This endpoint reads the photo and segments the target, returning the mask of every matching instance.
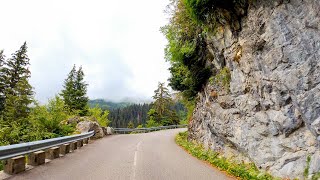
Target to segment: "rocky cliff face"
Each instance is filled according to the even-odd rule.
[[[229,69],[231,74],[230,87],[226,88],[215,83],[208,83],[204,89],[199,95],[196,108],[189,126],[190,138],[202,143],[207,147],[220,152],[228,157],[233,156],[241,160],[252,161],[260,168],[266,170],[275,176],[284,177],[302,177],[306,164],[307,155],[311,157],[310,174],[320,171],[320,153],[319,149],[320,131],[320,16],[320,0],[293,0],[289,1],[259,0],[249,6],[247,14],[241,21],[241,31],[235,32],[227,25],[223,26],[213,35],[207,38],[208,49],[212,55],[212,60],[207,62],[214,64],[216,68],[221,69],[225,66]]]

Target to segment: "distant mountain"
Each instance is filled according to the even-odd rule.
[[[106,109],[111,110],[119,108],[123,108],[133,104],[132,102],[115,102],[109,101],[102,99],[96,99],[94,100],[89,100],[89,106],[92,108],[97,106],[98,105],[101,109],[106,110]]]

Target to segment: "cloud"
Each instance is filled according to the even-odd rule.
[[[22,43],[27,40],[29,48],[28,54],[31,60],[31,70],[32,74],[31,83],[35,88],[36,98],[42,102],[60,92],[64,80],[74,64],[83,66],[86,76],[86,80],[89,84],[88,92],[89,98],[105,98],[115,100],[120,100],[124,98],[131,98],[150,99],[159,81],[166,81],[169,76],[168,65],[165,61],[163,50],[167,42],[158,29],[167,23],[164,12],[165,6],[170,2],[163,0],[141,0],[133,1],[129,0],[117,1],[91,0],[93,1],[71,0],[66,1],[58,0],[54,1],[32,0],[25,1],[19,0],[2,1],[0,16],[4,17],[0,31],[0,49],[5,49],[7,56],[19,48]]]

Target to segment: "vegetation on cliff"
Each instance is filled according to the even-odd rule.
[[[229,25],[235,32],[241,30],[240,21],[241,17],[245,15],[248,4],[248,0],[207,0],[203,1],[195,0],[172,0],[168,8],[168,12],[171,17],[170,23],[162,28],[162,31],[165,35],[168,41],[168,45],[165,49],[165,59],[171,63],[170,71],[171,73],[170,83],[169,84],[174,90],[181,91],[184,97],[188,100],[193,100],[211,75],[215,75],[214,66],[208,62],[214,58],[208,51],[207,47],[208,43],[206,41],[208,34],[213,34],[219,26]]]

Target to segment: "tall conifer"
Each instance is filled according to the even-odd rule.
[[[87,115],[88,111],[88,101],[89,99],[86,94],[87,94],[87,85],[84,80],[84,73],[81,66],[78,70],[77,72],[76,67],[75,65],[74,65],[67,78],[65,81],[64,88],[61,93],[61,95],[63,98],[67,107],[71,110],[76,111],[78,111],[79,115],[83,116]]]
[[[4,119],[8,119],[10,121],[15,121],[28,116],[30,109],[30,105],[33,100],[33,91],[31,86],[28,81],[31,75],[29,68],[30,63],[27,54],[27,46],[26,41],[20,48],[19,50],[12,54],[11,58],[7,60],[6,66],[4,67],[5,77],[5,102]]]

